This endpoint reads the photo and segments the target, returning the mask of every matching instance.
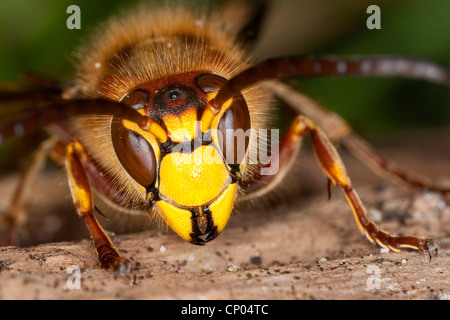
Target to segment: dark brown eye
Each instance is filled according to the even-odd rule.
[[[243,96],[240,94],[233,99],[233,103],[223,114],[218,125],[218,134],[220,134],[219,142],[224,158],[229,165],[239,165],[244,159],[248,146],[250,138],[250,132],[251,124],[249,111],[247,105]],[[218,91],[228,80],[218,75],[205,73],[198,76],[195,80],[196,85],[204,92],[207,93]]]
[[[124,96],[120,101],[121,102],[131,107],[136,110],[142,109],[143,108],[147,105],[149,101],[150,95],[148,91],[144,89],[138,89]]]
[[[124,168],[132,178],[142,186],[147,187],[153,184],[155,180],[157,163],[153,149],[146,139],[137,133],[124,127],[120,120],[114,118],[112,128],[112,140],[115,151],[120,162]]]
[[[222,134],[223,140],[219,138],[220,146],[227,163],[231,165],[239,165],[244,160],[250,137],[250,132],[251,124],[249,111],[244,99],[241,94],[240,96],[234,98],[233,103],[224,113],[221,118],[218,125],[218,131]]]

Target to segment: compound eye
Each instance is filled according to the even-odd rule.
[[[150,144],[144,137],[137,133],[124,127],[119,119],[114,119],[111,132],[113,145],[117,156],[121,164],[128,173],[136,182],[145,187],[152,185],[155,181],[157,164],[155,154]]]
[[[242,95],[233,98],[233,103],[223,114],[218,124],[218,130],[221,134],[223,139],[219,139],[219,143],[222,151],[227,163],[230,165],[237,165],[241,164],[245,156],[248,146],[250,138],[250,132],[251,124],[249,111],[246,103]]]
[[[233,97],[233,102],[231,106],[227,108],[220,118],[217,129],[221,136],[218,140],[224,157],[227,163],[232,166],[237,166],[243,162],[249,144],[251,123],[249,110],[245,100],[241,93]],[[228,80],[220,75],[206,73],[204,74],[200,74],[195,80],[196,85],[204,92],[208,94],[219,91]]]
[[[121,98],[120,102],[125,104],[131,107],[136,110],[139,110],[147,106],[147,105],[149,101],[150,95],[148,91],[144,89],[138,89],[134,91],[125,95]]]

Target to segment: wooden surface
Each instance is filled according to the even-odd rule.
[[[359,192],[375,220],[385,229],[393,233],[431,236],[440,244],[439,254],[430,261],[424,254],[414,251],[399,253],[386,253],[370,244],[359,232],[341,191],[334,187],[332,200],[327,201],[324,176],[316,169],[303,170],[302,178],[313,191],[274,209],[251,211],[246,209],[233,216],[224,232],[216,239],[205,246],[195,246],[183,241],[170,231],[165,232],[154,229],[140,233],[116,236],[114,240],[121,253],[133,262],[133,276],[125,277],[100,269],[92,243],[85,234],[74,235],[85,239],[50,243],[25,247],[0,247],[0,299],[450,299],[450,209],[446,200],[437,194],[407,192],[377,178],[363,166],[348,156],[343,156]],[[64,181],[57,175],[48,173],[40,179],[40,190],[33,196],[32,211],[47,211],[48,203],[60,199],[63,204],[52,207],[58,217],[70,215],[69,222],[55,222],[56,217],[34,220],[30,217],[28,238],[45,239],[51,230],[61,238],[72,236],[75,230],[84,228],[74,215]],[[434,175],[448,168],[448,154],[442,156],[429,152],[419,159],[409,156],[411,151],[407,143],[402,152],[393,147],[386,151],[399,161],[406,161],[409,168],[419,168],[422,162],[435,161],[425,172]],[[6,205],[11,186],[17,181],[16,175],[1,180],[0,189],[2,211]],[[69,289],[75,283],[67,269],[71,264],[80,268],[80,289]],[[306,153],[302,162],[305,168],[317,168],[313,157]],[[59,195],[52,197],[40,197],[48,188]],[[42,232],[31,231],[30,223]],[[59,232],[52,224],[63,227]]]

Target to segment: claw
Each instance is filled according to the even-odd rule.
[[[434,253],[435,257],[438,253],[438,244],[431,240],[426,240],[424,248],[426,252],[427,252],[429,256],[429,260],[431,261]]]
[[[130,274],[131,270],[131,263],[129,260],[122,257],[114,250],[112,250],[107,252],[100,256],[100,260],[101,266],[103,269],[112,270],[122,276],[127,276]]]
[[[121,260],[122,261],[118,261],[117,266],[115,270],[119,275],[123,276],[127,276],[130,274],[131,270],[131,263],[129,260],[119,257]]]

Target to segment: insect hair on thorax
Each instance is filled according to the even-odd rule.
[[[118,100],[129,90],[138,84],[170,75],[198,70],[212,71],[228,78],[249,66],[250,55],[235,44],[233,36],[227,33],[220,21],[212,19],[206,8],[193,8],[186,5],[179,5],[173,6],[167,5],[157,6],[150,4],[143,4],[137,7],[110,19],[99,28],[93,35],[90,43],[81,48],[77,54],[78,61],[77,66],[78,73],[77,82],[83,94],[90,96],[101,95],[109,98]]]

